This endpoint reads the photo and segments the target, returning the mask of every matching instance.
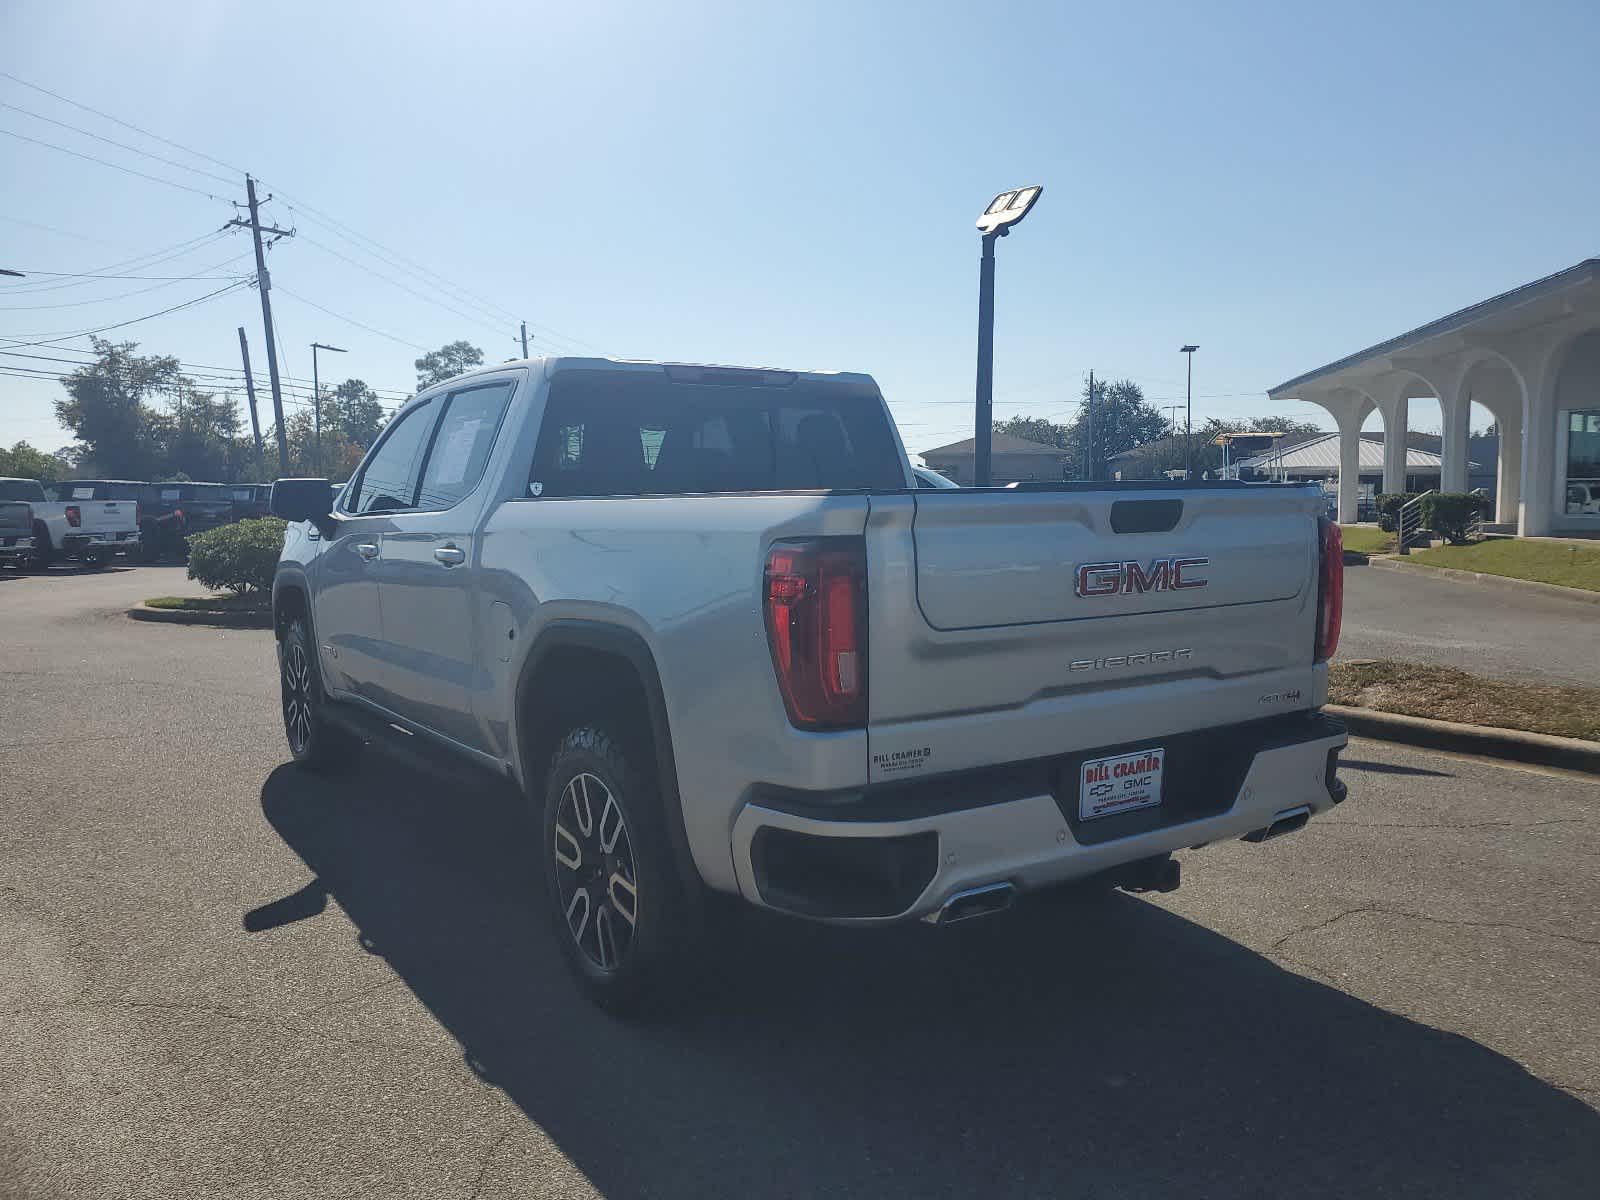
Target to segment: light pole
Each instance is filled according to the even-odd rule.
[[[1180,347],[1180,351],[1186,355],[1188,364],[1186,390],[1185,465],[1185,480],[1192,480],[1192,369],[1193,353],[1199,349],[1199,345],[1187,344]]]
[[[993,332],[994,304],[994,244],[996,239],[1008,235],[1011,228],[1025,217],[1042,192],[1042,186],[1035,185],[1000,193],[990,203],[976,222],[982,238],[975,418],[974,471],[974,486],[985,487],[991,485]]]
[[[310,345],[313,351],[314,419],[314,437],[316,468],[319,474],[323,469],[320,434],[320,404],[321,400],[317,356],[319,350],[344,353],[344,349],[335,346],[314,342]]]

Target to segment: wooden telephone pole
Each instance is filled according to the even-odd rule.
[[[261,300],[270,382],[276,426],[280,477],[288,473],[288,453],[280,379],[270,301],[270,277],[265,262],[262,234],[267,233],[277,238],[293,236],[294,231],[261,226],[254,177],[246,176],[249,220],[235,218],[227,225],[251,229],[257,272],[257,285]]]
[[[238,333],[255,448],[258,470],[261,475],[265,476],[264,452],[260,428],[256,395],[250,361],[247,341],[244,326],[239,326]]]

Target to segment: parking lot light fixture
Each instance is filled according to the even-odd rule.
[[[994,268],[994,242],[999,237],[1007,236],[1012,228],[1023,220],[1042,194],[1041,184],[1006,190],[995,196],[985,208],[976,223],[982,237],[982,254],[980,262],[980,283],[974,455],[975,485],[981,488],[992,484],[992,405]]]
[[[343,353],[348,352],[342,348],[322,343],[313,342],[311,346],[313,353],[314,449],[316,468],[320,475],[323,469],[320,433],[320,406],[321,400],[318,370],[317,353],[320,350]]]

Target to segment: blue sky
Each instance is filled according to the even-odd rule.
[[[324,378],[354,375],[397,393],[413,386],[416,350],[465,336],[495,360],[515,354],[516,317],[529,320],[536,349],[869,371],[881,382],[913,452],[970,435],[978,242],[972,221],[994,191],[1034,181],[1046,190],[1026,225],[1000,245],[995,413],[1070,417],[1086,371],[1137,379],[1158,404],[1183,399],[1182,342],[1196,342],[1195,417],[1272,412],[1267,386],[1456,308],[1600,252],[1600,110],[1592,91],[1600,8],[1592,4],[715,4],[133,4],[12,1],[0,9],[0,69],[262,177],[272,219],[301,233],[272,250],[275,307],[289,375],[310,377],[313,339],[349,348],[324,360]],[[219,196],[178,190],[0,134],[0,267],[82,273],[213,233],[244,193],[235,173],[0,77],[0,128],[95,155]],[[173,281],[109,280],[39,291],[44,275],[0,288],[0,338],[25,341],[141,316],[203,295],[249,267],[245,237],[230,234],[132,274],[224,277]],[[242,323],[265,370],[258,301],[245,289],[118,332],[193,363],[235,367]],[[60,385],[0,375],[0,443],[66,444],[49,406]],[[217,174],[213,179],[94,141],[16,109],[28,110]],[[1438,422],[1417,404],[1412,426]]]

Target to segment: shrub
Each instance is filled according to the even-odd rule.
[[[1486,510],[1487,498],[1474,493],[1433,493],[1424,497],[1421,506],[1422,524],[1454,545],[1466,544],[1468,527],[1473,518]]]
[[[1374,497],[1380,528],[1388,532],[1394,532],[1397,528],[1399,512],[1404,504],[1416,498],[1416,493],[1381,493]]]
[[[189,538],[188,576],[214,590],[228,590],[241,597],[251,595],[261,598],[269,593],[284,540],[286,524],[282,519],[268,517],[241,521],[196,534]]]

